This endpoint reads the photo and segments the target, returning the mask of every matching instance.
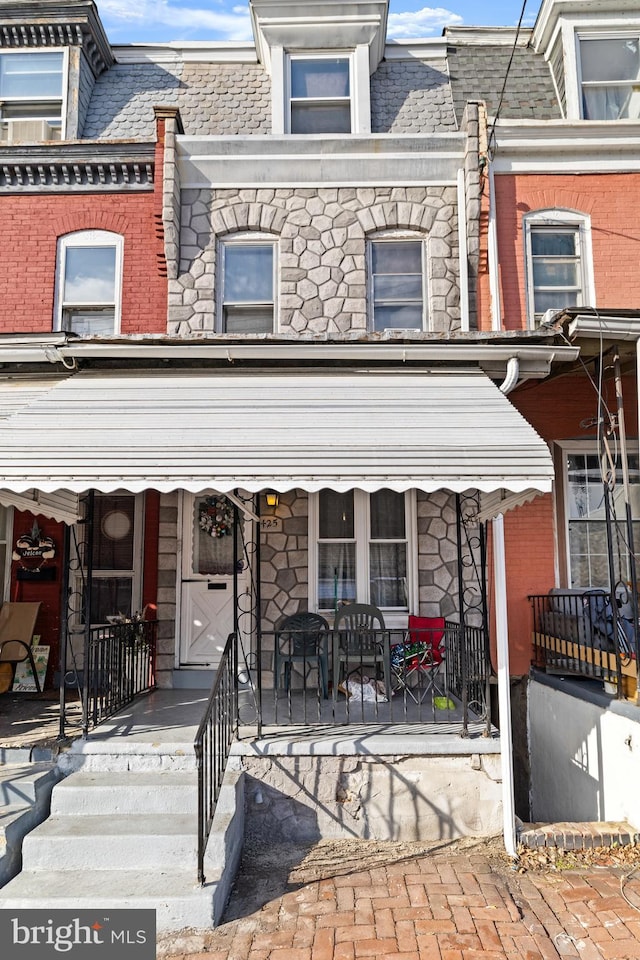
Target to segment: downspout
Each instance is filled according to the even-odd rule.
[[[503,833],[505,849],[510,858],[517,858],[516,845],[514,784],[509,666],[509,650],[506,587],[506,562],[503,514],[492,520],[494,582],[498,680],[498,693],[502,787],[503,823]]]
[[[507,363],[507,368],[505,378],[499,388],[501,392],[505,395],[509,394],[514,389],[518,382],[520,369],[519,360],[517,357],[511,357]]]
[[[491,304],[492,330],[501,331],[501,306],[499,284],[499,266],[495,201],[495,183],[492,165],[489,161],[488,168],[489,198],[488,247],[489,281],[490,286]]]
[[[461,330],[465,332],[469,331],[469,288],[468,265],[467,225],[466,204],[465,171],[461,169],[458,173],[457,183],[458,229],[459,250],[460,316]]]

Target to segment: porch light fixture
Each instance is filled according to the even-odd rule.
[[[266,502],[267,506],[274,509],[278,507],[279,501],[279,494],[275,491],[267,491],[265,495]]]

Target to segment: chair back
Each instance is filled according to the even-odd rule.
[[[409,615],[408,622],[410,644],[421,643],[430,648],[432,653],[432,662],[436,664],[441,663],[444,657],[444,652],[441,647],[445,631],[445,617],[425,617],[413,615]]]
[[[38,615],[41,606],[41,602],[4,602],[0,608],[0,644],[4,644],[0,653],[0,662],[14,662],[25,660],[25,649],[21,644],[31,645]],[[19,643],[10,641],[21,641]]]
[[[320,635],[323,631],[328,631],[329,625],[325,618],[318,614],[311,612],[299,612],[288,617],[282,622],[278,630],[280,640],[284,640],[289,643],[288,652],[295,656],[312,656],[318,652]]]
[[[384,618],[381,611],[375,605],[354,603],[345,605],[337,611],[334,628],[338,635],[339,642],[341,648],[359,653],[370,651],[375,652],[380,641],[380,636],[375,631],[385,630]]]

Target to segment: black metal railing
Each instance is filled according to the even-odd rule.
[[[563,592],[554,590],[546,595],[530,595],[533,612],[534,665],[547,672],[591,678],[615,685],[617,697],[633,696],[637,685],[637,666],[633,648],[631,624],[625,621],[611,602],[610,594],[605,591],[571,591]]]
[[[490,728],[490,703],[488,687],[491,670],[487,641],[484,630],[447,621],[441,626],[344,631],[320,630],[314,642],[305,629],[296,640],[296,630],[263,631],[260,638],[264,661],[269,651],[273,651],[273,672],[262,690],[262,721],[264,726],[360,723],[366,722],[458,724],[463,736],[472,722],[485,722]]]
[[[238,702],[238,671],[236,634],[231,634],[227,641],[205,711],[194,741],[198,779],[198,883],[205,883],[204,856],[231,747],[237,730]]]
[[[91,628],[88,632],[83,671],[83,733],[116,714],[138,695],[152,690],[155,686],[155,672],[157,633],[157,622],[141,620]]]

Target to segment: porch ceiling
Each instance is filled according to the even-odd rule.
[[[33,488],[46,492],[126,489],[135,493],[147,489],[227,492],[239,487],[248,491],[333,488],[451,490],[550,490],[553,470],[549,448],[487,376],[475,370],[409,372],[399,371],[300,372],[157,370],[120,371],[88,370],[77,372],[26,398],[0,424],[0,488],[21,493]]]

